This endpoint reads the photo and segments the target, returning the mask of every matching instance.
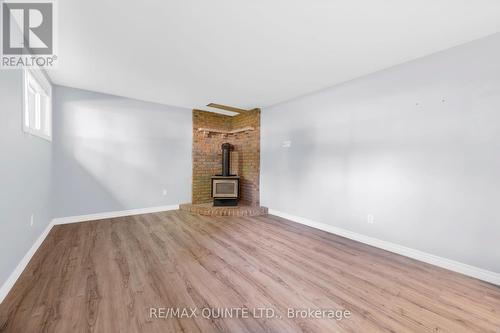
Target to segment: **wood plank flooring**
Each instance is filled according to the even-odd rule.
[[[58,226],[54,227],[0,308],[0,332],[347,332],[500,332],[500,288],[474,279],[269,215],[258,217],[205,217],[179,211],[160,213]],[[288,317],[288,308],[303,309],[336,310],[348,310],[352,314],[344,319]],[[196,310],[196,317],[181,318],[182,312],[170,319],[162,310],[176,308]],[[225,316],[239,314],[241,318],[217,318],[223,308],[233,311]],[[259,308],[267,308],[273,318],[262,317]]]

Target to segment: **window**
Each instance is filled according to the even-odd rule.
[[[24,90],[23,127],[24,131],[33,135],[49,140],[51,140],[52,134],[52,88],[50,83],[40,70],[24,70]]]

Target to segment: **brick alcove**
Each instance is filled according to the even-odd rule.
[[[221,144],[227,142],[234,146],[231,152],[231,173],[240,176],[240,205],[259,206],[260,146],[260,109],[256,109],[234,116],[230,116],[198,110],[193,110],[193,171],[192,204],[212,203],[211,192],[211,176],[221,173],[221,163],[222,157]],[[198,130],[201,128],[218,130],[224,132],[228,132],[249,127],[253,129],[229,134]]]

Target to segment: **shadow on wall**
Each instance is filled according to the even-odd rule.
[[[57,150],[54,165],[54,179],[57,179],[56,184],[54,206],[54,213],[55,217],[60,217],[94,213],[108,211],[117,211],[124,210],[124,205],[120,203],[110,190],[101,183],[96,178],[82,163],[75,158],[73,152],[68,149],[63,148]],[[87,197],[88,192],[92,193],[92,198]],[[72,179],[72,181],[67,180]]]
[[[461,86],[450,94],[454,99],[444,99],[435,87],[426,87],[429,93],[420,96],[418,105],[409,93],[401,93],[401,85],[394,87],[397,93],[380,96],[376,99],[364,98],[364,93],[356,84],[351,94],[346,92],[339,98],[337,90],[327,91],[298,102],[291,102],[263,112],[263,204],[274,209],[359,233],[498,272],[499,252],[496,239],[500,229],[494,209],[499,187],[497,174],[499,169],[498,148],[498,98],[494,97],[486,102],[483,86],[474,90],[467,84],[467,92]],[[291,148],[282,147],[282,143],[291,140]],[[307,114],[302,107],[304,103],[309,105]],[[370,86],[367,95],[376,89]],[[330,94],[330,100],[323,96]],[[283,120],[284,111],[288,117]]]
[[[190,164],[191,122],[189,110],[170,107],[68,88],[56,87],[56,105],[54,115],[54,134],[55,152],[54,157],[56,188],[54,213],[58,217],[175,204],[187,201],[190,195]]]
[[[340,226],[348,227],[355,223],[365,224],[367,214],[383,216],[393,211],[395,205],[402,209],[425,204],[415,198],[416,194],[422,191],[420,184],[416,181],[418,171],[412,166],[420,160],[429,158],[422,156],[422,145],[417,142],[397,142],[384,138],[366,139],[359,137],[355,141],[350,124],[332,125],[328,129],[312,127],[297,129],[272,134],[280,138],[271,145],[265,145],[263,167],[266,171],[266,181],[272,181],[273,186],[282,189],[281,195],[272,197],[274,207],[294,207],[293,214],[306,215],[316,220],[325,221],[331,220],[332,215],[336,216],[334,223]],[[433,162],[429,162],[429,171],[423,174],[431,182],[437,183],[447,175],[434,174],[432,167]],[[363,127],[378,130],[377,118],[359,122]],[[438,150],[432,160],[437,164],[443,155],[442,151]],[[440,148],[434,143],[430,142],[425,144],[434,149]],[[391,129],[379,128],[381,133],[390,133]],[[282,145],[290,140],[290,148]],[[359,130],[358,135],[362,136],[364,132]],[[266,202],[272,198],[267,196]]]
[[[274,179],[278,188],[286,188],[288,193],[296,198],[298,202],[301,202],[301,197],[304,193],[303,189],[308,183],[308,177],[314,168],[314,161],[312,157],[319,153],[320,146],[317,143],[317,130],[313,127],[309,128],[294,129],[278,135],[284,139],[282,141],[276,142],[272,145],[262,146],[266,156],[273,156],[273,161],[268,161],[264,159],[262,162],[265,170],[270,178]],[[286,146],[289,141],[290,147]],[[280,163],[275,163],[274,161],[280,161]],[[321,178],[321,175],[316,176]]]

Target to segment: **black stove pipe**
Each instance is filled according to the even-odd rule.
[[[222,145],[222,176],[226,176],[224,177],[230,176],[230,151],[232,147],[230,143],[225,143],[223,144]]]

